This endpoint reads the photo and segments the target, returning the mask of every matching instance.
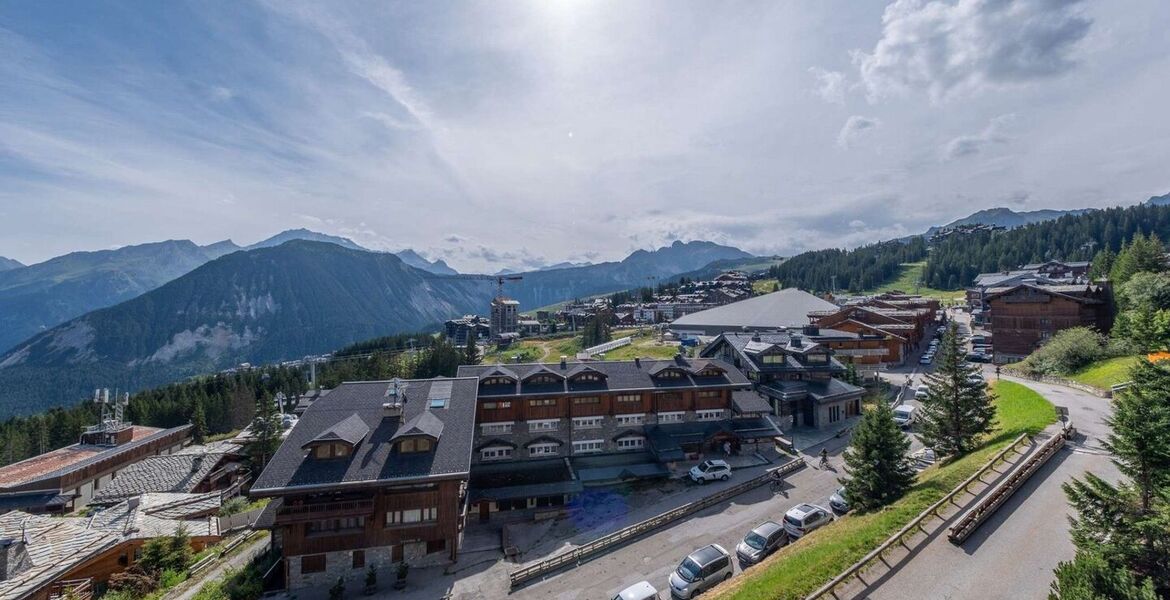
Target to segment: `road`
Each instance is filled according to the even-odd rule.
[[[1021,380],[1016,380],[1040,393],[1055,405],[1068,407],[1072,421],[1078,430],[1078,437],[1039,471],[991,518],[961,546],[954,546],[941,534],[918,550],[914,558],[889,575],[884,576],[867,589],[857,591],[853,597],[880,600],[933,599],[978,597],[982,600],[1046,597],[1056,564],[1072,558],[1074,551],[1068,532],[1069,507],[1060,484],[1089,470],[1114,481],[1119,475],[1099,443],[1109,430],[1102,420],[1109,412],[1109,401],[1071,388]]]

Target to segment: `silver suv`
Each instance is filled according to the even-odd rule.
[[[767,521],[757,526],[746,535],[736,548],[736,555],[742,566],[756,564],[787,542],[788,536],[783,526],[773,521]]]
[[[690,469],[689,475],[692,480],[700,484],[717,479],[723,481],[728,480],[731,474],[731,469],[727,462],[716,459],[711,460],[706,460]]]
[[[730,578],[733,573],[733,566],[727,551],[718,544],[711,544],[695,551],[686,557],[668,579],[672,598],[688,600]]]
[[[805,503],[794,507],[787,512],[784,518],[784,526],[790,538],[794,540],[832,521],[834,515],[828,510],[819,506]]]

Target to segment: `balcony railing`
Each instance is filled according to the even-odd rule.
[[[291,505],[282,507],[277,516],[277,521],[290,522],[312,520],[341,515],[348,516],[353,515],[372,514],[374,510],[374,502],[371,498],[362,500],[356,500],[306,504],[300,505]]]

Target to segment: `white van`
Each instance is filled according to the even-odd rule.
[[[893,410],[893,420],[900,428],[907,428],[911,426],[915,419],[916,407],[912,405],[904,404],[895,407]]]
[[[642,581],[623,590],[618,594],[611,600],[659,600],[658,592],[648,581]]]

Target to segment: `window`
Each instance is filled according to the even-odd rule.
[[[702,390],[697,393],[699,398],[717,398],[721,396],[722,392],[719,390]]]
[[[662,379],[681,379],[683,375],[681,371],[677,369],[666,369],[659,372],[655,377]]]
[[[351,450],[347,444],[339,443],[329,443],[327,444],[319,444],[313,447],[313,457],[319,459],[326,459],[350,456]]]
[[[708,368],[700,371],[699,374],[700,377],[720,377],[724,372],[718,369]]]
[[[326,564],[326,558],[324,554],[319,554],[317,555],[306,555],[301,557],[301,573],[306,574],[324,572]]]
[[[616,396],[616,401],[620,403],[634,403],[641,402],[642,399],[640,394],[624,394]]]
[[[574,405],[587,405],[600,404],[601,400],[600,397],[594,396],[589,397],[582,397],[574,398],[573,401]]]
[[[511,401],[493,401],[491,402],[483,402],[481,406],[483,409],[488,410],[507,409],[511,408]]]
[[[547,420],[534,420],[528,421],[530,432],[543,431],[555,431],[559,429],[559,419],[549,419]]]
[[[557,377],[553,375],[546,375],[537,375],[531,377],[525,382],[529,384],[552,384],[559,383],[561,380]]]
[[[572,379],[573,382],[598,382],[602,380],[601,376],[597,373],[593,373],[587,372],[576,375]]]
[[[573,442],[573,453],[576,454],[595,453],[603,451],[604,440],[587,440],[585,441],[577,441]]]
[[[558,405],[556,399],[548,398],[550,399],[535,399],[529,400],[529,407],[552,406]]]
[[[498,385],[507,385],[514,384],[514,380],[510,378],[506,377],[491,377],[484,379],[481,385],[489,386]]]
[[[577,429],[583,429],[600,428],[602,425],[602,416],[594,416],[592,417],[578,417],[573,419],[573,426]]]
[[[424,508],[407,509],[396,511],[391,511],[386,513],[386,522],[387,526],[400,525],[407,525],[428,522],[432,522],[437,520],[437,507],[428,507]]]
[[[617,439],[617,445],[620,450],[638,450],[643,448],[645,443],[645,438],[640,436],[634,436],[630,437],[625,437]]]
[[[533,457],[554,455],[558,454],[559,450],[558,444],[552,443],[541,443],[532,445],[528,447],[529,455]]]
[[[829,417],[829,422],[831,423],[839,421],[841,418],[841,406],[830,406],[828,411]]]
[[[352,553],[352,569],[360,569],[365,567],[365,557],[364,550],[354,550]]]
[[[359,516],[357,517],[350,517],[310,521],[306,523],[306,534],[311,536],[314,535],[327,535],[339,533],[359,531],[363,529],[365,525],[365,517]]]
[[[723,417],[723,410],[719,409],[712,410],[702,410],[696,411],[696,419],[700,421],[707,421],[718,420]]]
[[[684,413],[682,412],[663,412],[658,414],[658,423],[662,424],[665,423],[677,423],[682,422]]]
[[[407,438],[401,440],[398,445],[400,453],[412,453],[429,452],[432,448],[432,440],[425,438]]]
[[[628,414],[626,415],[618,415],[616,418],[617,424],[623,426],[631,426],[642,425],[644,420],[644,414]]]
[[[809,354],[807,357],[807,362],[810,364],[826,364],[829,362],[829,358],[827,354],[818,353],[816,354]]]
[[[481,452],[481,460],[500,460],[510,458],[512,455],[512,447],[495,446],[482,449]]]
[[[499,422],[497,423],[487,423],[481,424],[481,433],[485,435],[502,434],[510,434],[513,430],[513,422]]]
[[[765,364],[780,364],[785,362],[783,354],[770,354],[762,356],[762,362]]]

